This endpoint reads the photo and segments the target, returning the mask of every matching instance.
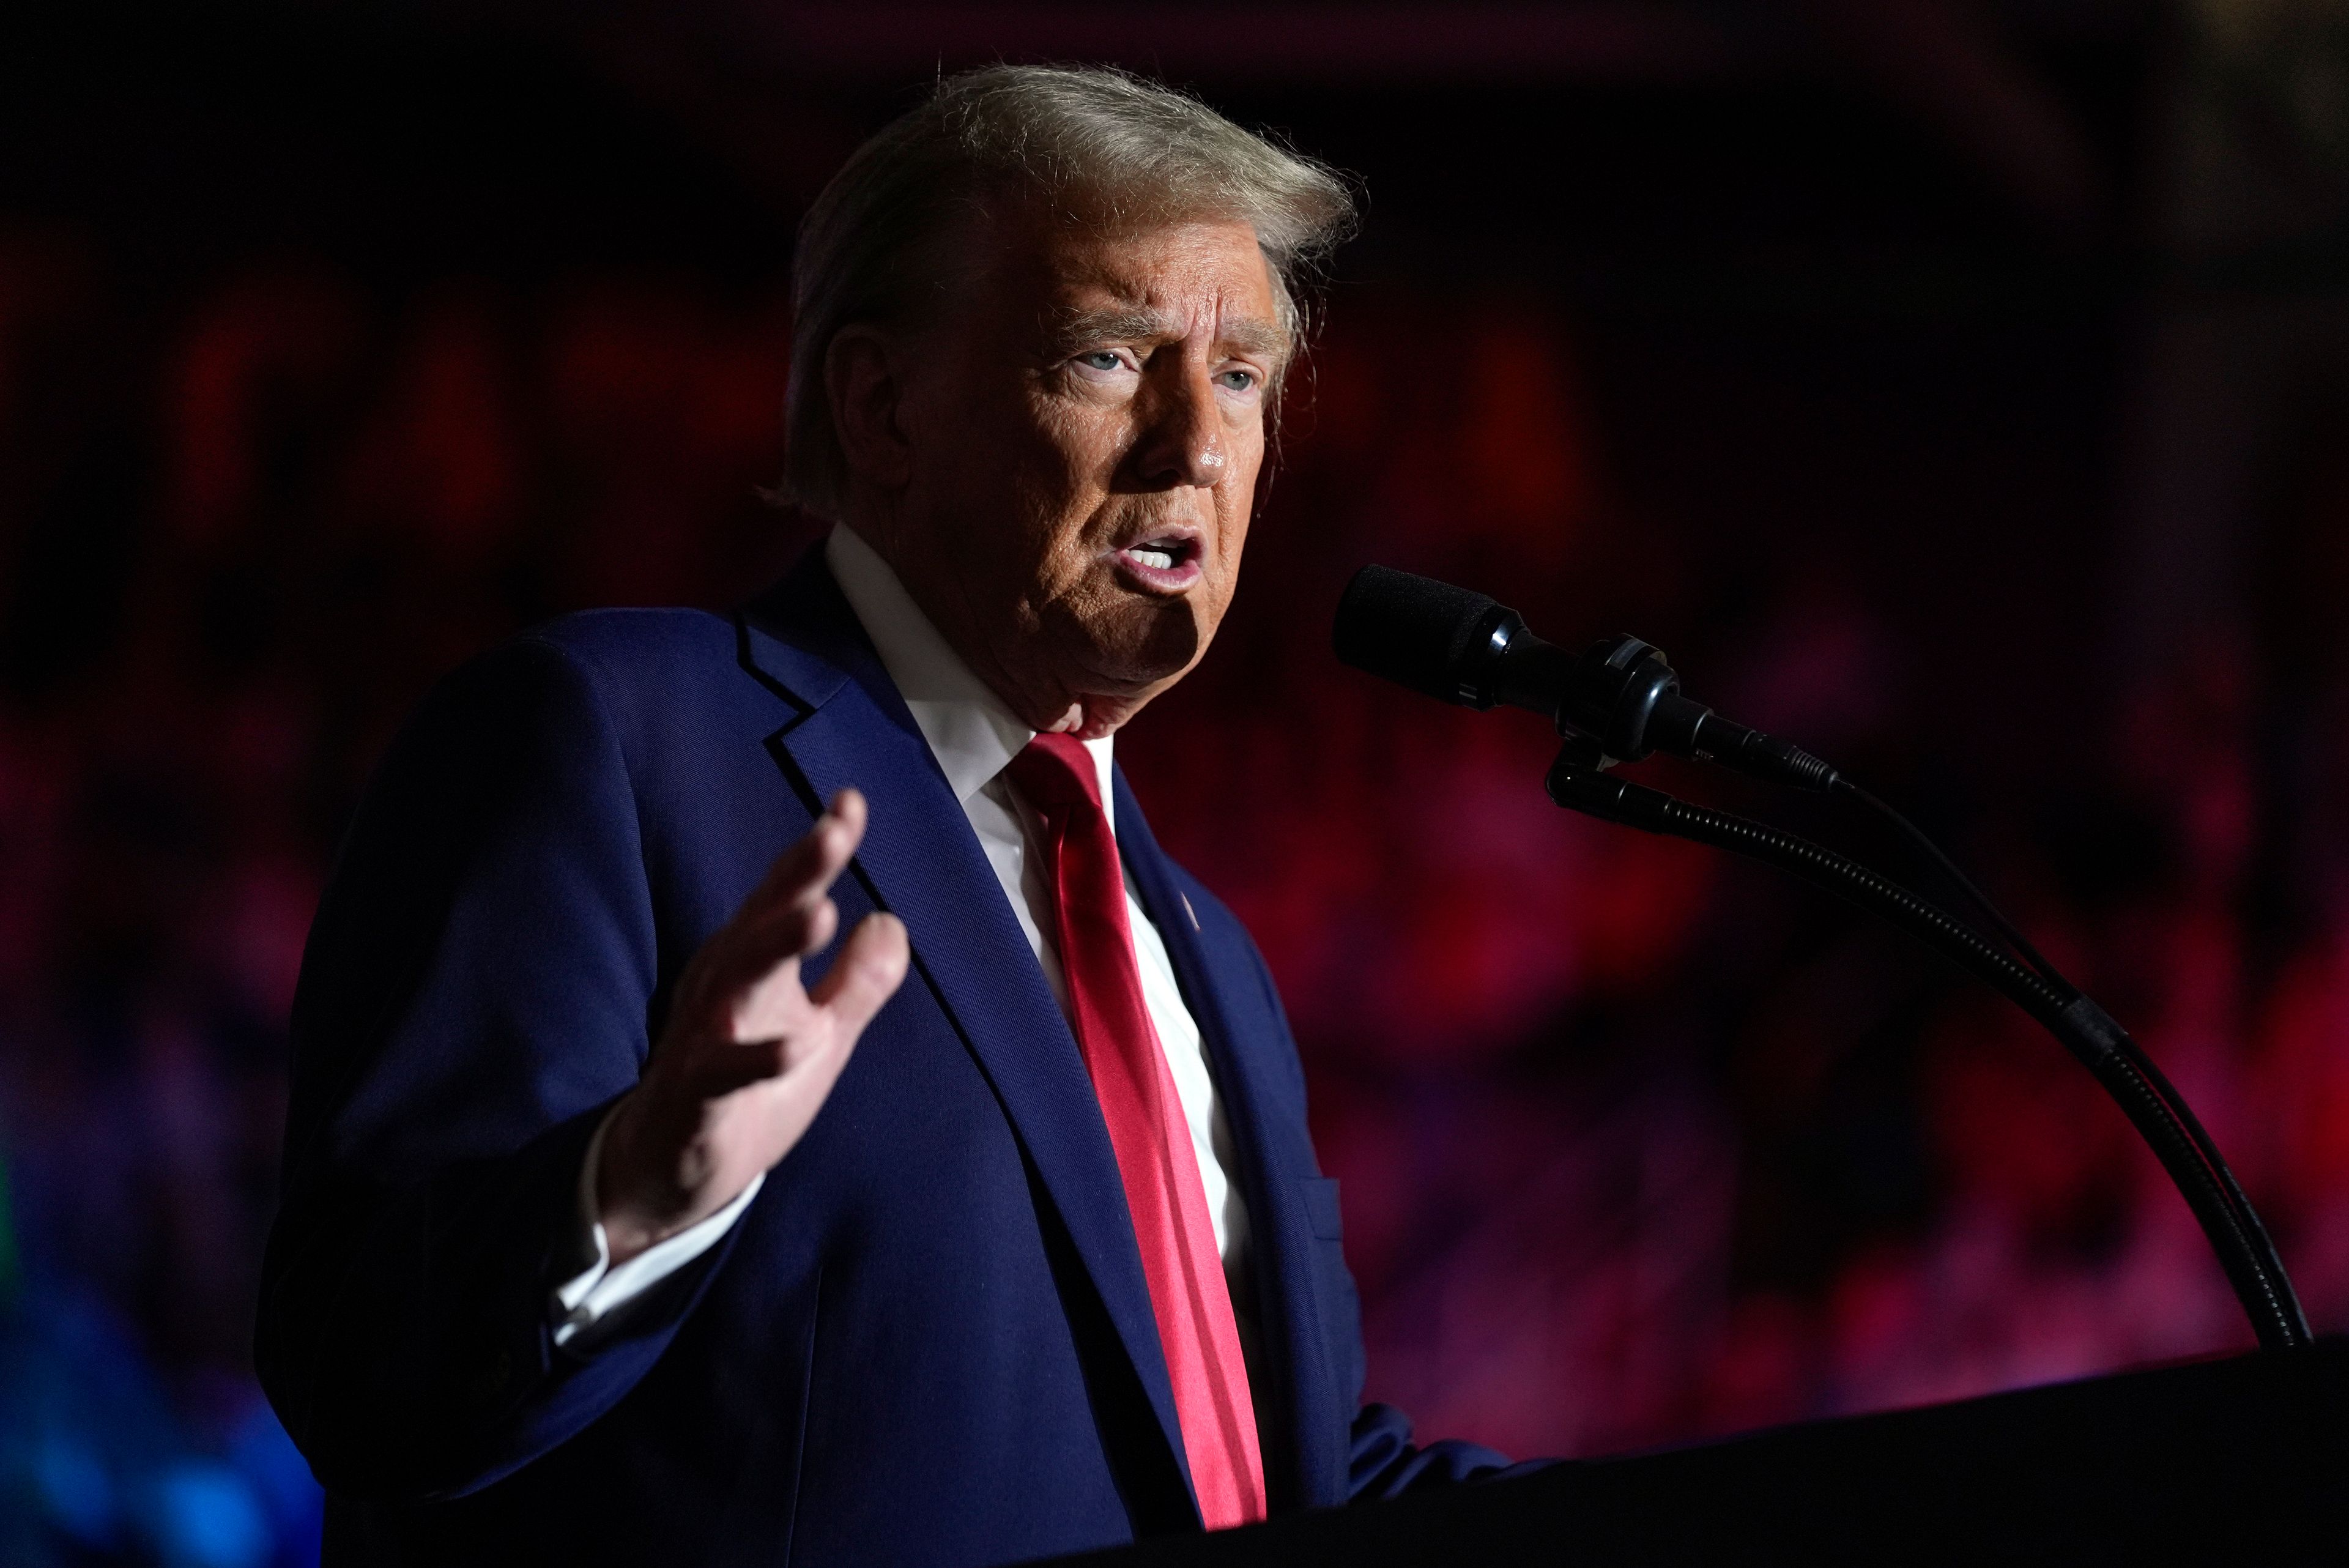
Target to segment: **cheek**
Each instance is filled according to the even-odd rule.
[[[1040,415],[1028,433],[1027,459],[1021,464],[1020,485],[1026,525],[1040,541],[1040,553],[1054,566],[1054,576],[1068,581],[1097,569],[1101,535],[1112,531],[1113,479],[1123,448],[1117,424],[1095,410],[1058,409]]]
[[[1069,448],[1084,434],[1066,417],[1015,396],[975,400],[952,443],[954,461],[937,469],[928,506],[960,540],[988,539],[984,564],[973,561],[971,568],[1015,598],[1031,598],[1040,586],[1049,600],[1076,576],[1083,552],[1078,535],[1088,508],[1082,479],[1069,459]]]
[[[1080,459],[1085,434],[1081,419],[1065,410],[1044,410],[1018,434],[1023,487],[1041,511],[1040,521],[1053,521],[1088,491],[1086,468]]]
[[[1003,400],[1001,423],[1015,428],[1003,432],[1032,462],[1048,463],[1077,481],[1097,476],[1113,452],[1123,421],[1123,410],[1071,395],[1057,395],[1048,385],[1032,382],[1024,387],[1020,396]]]
[[[1215,491],[1219,562],[1226,576],[1237,574],[1257,503],[1258,475],[1263,453],[1260,438],[1252,447],[1235,452],[1230,470]]]

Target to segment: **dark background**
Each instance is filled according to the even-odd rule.
[[[0,26],[0,1563],[293,1563],[315,1555],[316,1495],[252,1383],[248,1339],[283,1108],[285,1010],[316,889],[367,769],[429,682],[521,625],[588,604],[739,602],[814,535],[757,495],[779,472],[792,224],[844,154],[946,68],[993,58],[1115,60],[1185,86],[1357,178],[1367,222],[1337,260],[1239,603],[1204,667],[1120,738],[1160,836],[1251,922],[1291,1006],[1365,1303],[1372,1396],[1518,1453],[1592,1454],[2247,1346],[2250,1337],[2180,1201],[2061,1050],[1896,937],[1761,869],[1557,814],[1540,792],[1552,742],[1530,715],[1474,715],[1371,686],[1329,658],[1327,617],[1348,574],[1374,558],[1492,590],[1563,641],[1628,628],[1668,649],[1696,695],[1818,750],[1918,815],[2168,1065],[2232,1156],[2323,1329],[2349,1329],[2349,5],[2278,0],[1135,7],[668,6],[212,5],[14,13]],[[1640,776],[1890,855],[1868,827],[1660,763]]]

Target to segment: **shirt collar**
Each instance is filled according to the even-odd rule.
[[[965,805],[1001,772],[1037,733],[1013,714],[999,696],[974,674],[927,618],[883,557],[845,524],[833,526],[825,544],[826,561],[959,802]],[[1114,828],[1111,785],[1113,736],[1083,742],[1094,763],[1104,811]]]

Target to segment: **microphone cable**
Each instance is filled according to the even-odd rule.
[[[1904,839],[1985,918],[1992,928],[2033,970],[2059,989],[2076,992],[2052,964],[1939,845],[1899,810],[1851,780],[1847,774],[1836,772],[1829,794],[1847,795],[1891,825]]]

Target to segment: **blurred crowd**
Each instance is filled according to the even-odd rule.
[[[1591,1454],[2246,1347],[2250,1335],[2184,1206],[2086,1075],[2019,1015],[1864,918],[1751,866],[1558,813],[1541,792],[1554,739],[1530,716],[1449,710],[1340,670],[1327,651],[1329,608],[1354,566],[1376,559],[1490,590],[1559,640],[1630,629],[1670,649],[1696,695],[1817,750],[1910,809],[2183,1086],[2267,1217],[2320,1330],[2349,1330],[2349,376],[2315,379],[2243,483],[2235,589],[2180,635],[2107,661],[2113,587],[2143,567],[2108,474],[2075,449],[2127,412],[2128,355],[2103,327],[1934,327],[1929,351],[1816,353],[1761,334],[1727,362],[1513,286],[1341,279],[1325,337],[1295,394],[1237,611],[1202,669],[1121,738],[1121,754],[1165,843],[1231,901],[1265,948],[1294,1021],[1366,1311],[1371,1396],[1515,1453]],[[0,1564],[134,1562],[243,1568],[315,1561],[319,1496],[252,1381],[249,1338],[285,1094],[285,1018],[310,913],[368,768],[429,684],[516,628],[591,604],[740,602],[817,535],[759,494],[778,474],[788,315],[778,265],[747,281],[655,267],[576,265],[528,283],[460,275],[389,281],[292,248],[188,273],[162,294],[90,231],[29,219],[0,230]],[[1868,826],[1663,764],[1644,779],[1785,821],[1925,877]]]

